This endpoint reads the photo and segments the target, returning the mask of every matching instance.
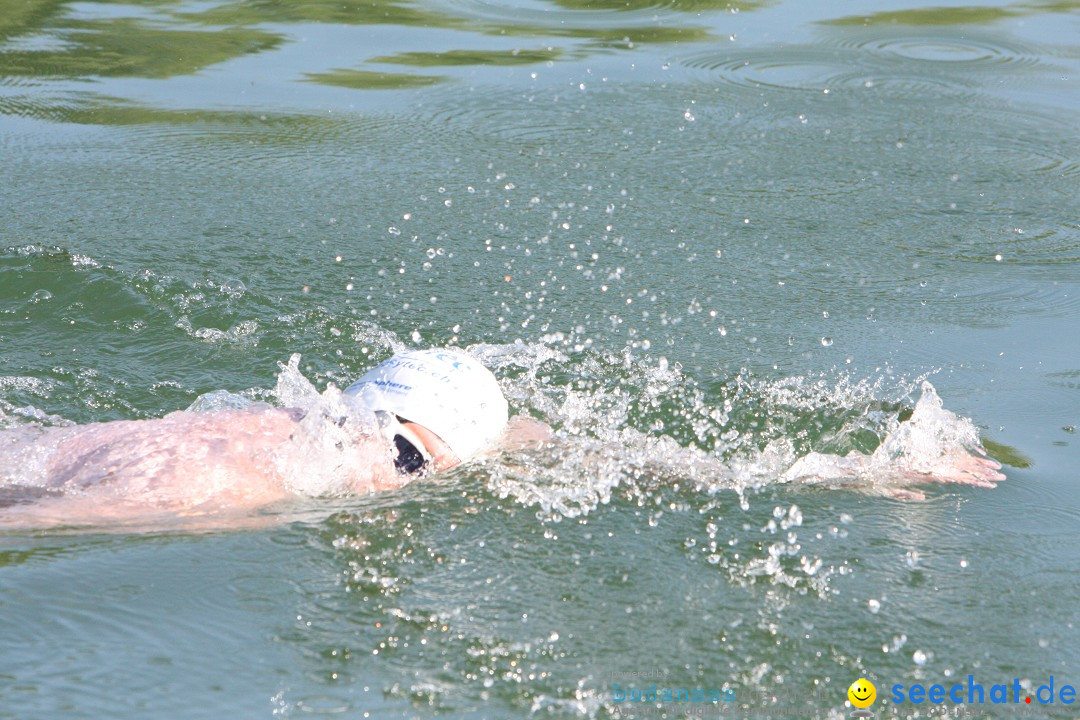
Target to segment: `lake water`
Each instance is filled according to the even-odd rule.
[[[1080,685],[1080,497],[1077,472],[1080,390],[1080,2],[960,4],[696,0],[342,1],[149,0],[129,3],[0,0],[0,425],[6,428],[161,416],[219,388],[265,397],[292,353],[315,386],[345,382],[398,348],[451,344],[471,348],[497,370],[513,408],[553,424],[556,447],[487,460],[398,492],[360,498],[312,498],[263,512],[261,526],[193,532],[177,527],[60,529],[0,534],[0,718],[519,717],[846,717],[847,686],[861,676],[877,684],[876,714],[1076,718],[1059,691]],[[861,490],[793,486],[776,480],[799,454],[872,449],[918,401],[925,378],[957,416],[970,419],[1009,477],[996,489],[930,485],[920,502]],[[892,702],[892,686],[968,683],[1021,685],[1017,705]],[[655,686],[726,692],[720,702],[625,702],[618,692]],[[1054,704],[1024,703],[1054,677]],[[719,460],[729,470],[722,480],[704,467]]]

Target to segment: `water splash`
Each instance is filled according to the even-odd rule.
[[[287,364],[281,364],[273,395],[281,406],[301,415],[297,424],[301,432],[291,433],[287,452],[278,453],[277,465],[285,479],[286,487],[296,494],[309,497],[350,495],[357,491],[352,479],[366,465],[373,468],[386,461],[380,447],[367,443],[357,443],[357,437],[370,438],[376,433],[377,422],[371,410],[347,397],[332,382],[321,394],[299,369],[300,354],[293,354]]]
[[[981,449],[975,425],[945,409],[933,386],[923,378],[886,385],[884,379],[854,380],[846,376],[763,380],[742,372],[731,381],[706,390],[663,358],[642,358],[630,354],[590,352],[566,354],[545,345],[516,344],[475,348],[504,377],[503,388],[513,404],[553,426],[555,437],[549,447],[508,454],[501,463],[489,465],[489,487],[498,497],[536,508],[543,518],[555,520],[586,514],[620,495],[647,506],[673,489],[711,496],[728,489],[737,492],[744,509],[752,493],[783,483],[846,485],[883,493],[934,477],[952,480],[950,463]],[[916,389],[921,394],[911,408]]]
[[[5,506],[22,505],[3,519],[17,525],[121,524],[155,518],[210,516],[232,517],[252,512],[289,497],[353,496],[397,485],[387,463],[387,445],[375,436],[376,421],[370,410],[346,398],[333,384],[320,393],[299,371],[299,354],[282,367],[275,389],[232,393],[220,390],[198,397],[186,411],[176,412],[157,419],[76,425],[52,421],[48,416],[23,410],[0,438],[0,501]],[[28,505],[46,495],[51,501]]]
[[[472,346],[467,348],[495,370],[516,412],[537,418],[552,426],[553,440],[538,447],[509,451],[463,468],[460,472],[479,476],[497,500],[535,509],[543,521],[581,517],[614,500],[628,501],[649,512],[652,524],[667,507],[709,509],[709,498],[733,491],[744,511],[755,494],[782,484],[844,486],[880,494],[898,494],[914,483],[934,478],[980,485],[952,465],[981,448],[975,426],[945,409],[932,384],[921,379],[919,400],[909,409],[915,384],[821,376],[765,380],[743,372],[730,381],[705,388],[665,358],[564,347],[551,343]],[[156,421],[173,441],[159,437],[139,423],[89,426],[110,443],[105,458],[153,475],[163,466],[153,453],[163,453],[202,479],[208,496],[231,482],[225,469],[198,453],[189,428],[223,435],[216,442],[229,449],[235,440],[211,420],[183,420],[227,412],[268,416],[287,408],[290,431],[279,433],[281,423],[258,419],[260,434],[274,443],[260,458],[290,493],[303,497],[340,497],[396,485],[358,482],[358,469],[383,467],[385,449],[373,439],[376,422],[370,411],[349,400],[332,382],[321,392],[301,373],[298,354],[281,367],[275,387],[235,393],[219,390],[198,397],[187,410]],[[19,439],[10,434],[5,453],[31,453],[36,462],[7,463],[14,473],[4,484],[49,487],[44,469],[59,443],[80,430],[32,408],[1,410],[0,421],[23,431]],[[731,571],[744,578],[762,574],[790,587],[819,587],[807,582],[821,571],[820,560],[802,555],[792,530],[785,541],[767,544],[763,555],[740,559]],[[149,484],[141,492],[173,499],[175,494]],[[133,445],[115,442],[120,426],[129,427]]]

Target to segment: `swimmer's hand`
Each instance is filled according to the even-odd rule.
[[[977,447],[974,454],[961,450],[941,456],[928,466],[905,471],[905,476],[908,480],[918,483],[953,483],[993,489],[997,483],[1006,479],[1005,475],[999,471],[1002,466],[999,462],[989,457],[983,448]]]
[[[984,449],[976,446],[974,453],[962,448],[953,449],[930,461],[924,459],[914,465],[905,457],[887,459],[852,452],[847,457],[813,452],[801,458],[782,475],[783,481],[804,484],[824,484],[902,499],[923,500],[926,494],[910,486],[928,483],[952,483],[992,489],[1005,478],[999,462],[987,456]]]

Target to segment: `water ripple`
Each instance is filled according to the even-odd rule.
[[[718,53],[715,49],[685,57],[681,62],[687,68],[705,70],[729,83],[753,87],[811,91],[878,87],[915,94],[946,91],[968,95],[989,79],[997,83],[1010,76],[1017,82],[1035,70],[1047,70],[1048,50],[991,35],[958,37],[954,34],[888,28],[852,31],[830,31],[829,36],[813,44],[743,49],[732,46]]]
[[[836,42],[836,46],[870,53],[884,62],[906,66],[913,61],[920,64],[931,65],[946,64],[950,69],[1003,71],[1036,66],[1046,54],[1045,50],[996,36],[980,37],[972,35],[959,36],[954,33],[939,32],[929,33],[923,30],[898,35],[896,28],[863,31],[851,38]]]
[[[915,94],[949,92],[969,94],[975,85],[961,78],[935,76],[906,67],[898,67],[879,56],[850,48],[797,45],[793,46],[727,50],[720,53],[713,51],[689,55],[679,62],[688,69],[708,71],[708,77],[742,87],[820,92],[847,89],[883,87]]]

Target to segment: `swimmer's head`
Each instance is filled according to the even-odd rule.
[[[345,396],[354,398],[372,410],[387,412],[427,428],[441,439],[461,461],[467,460],[498,440],[508,422],[508,405],[493,374],[476,359],[461,351],[432,349],[399,353],[366,373],[344,391]]]

